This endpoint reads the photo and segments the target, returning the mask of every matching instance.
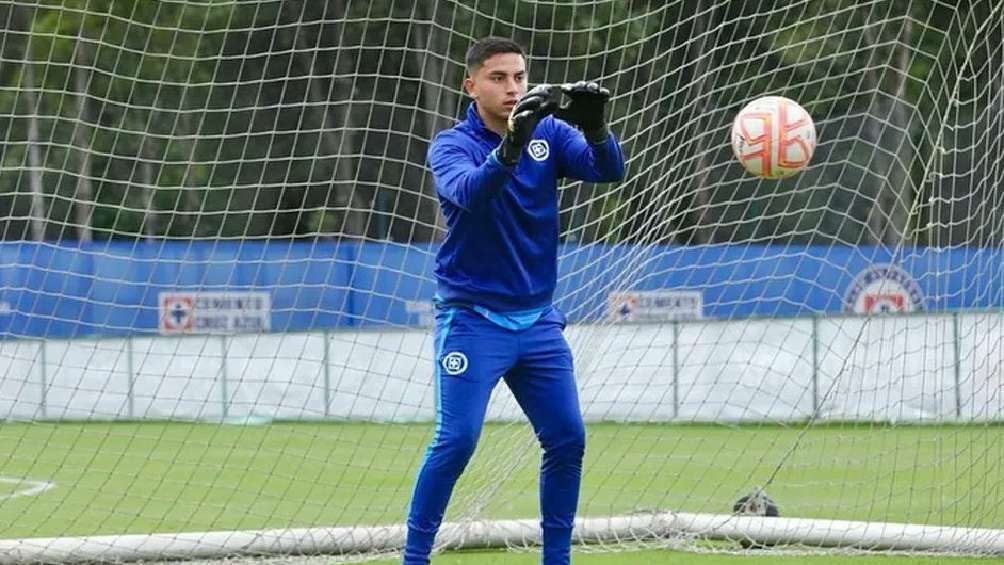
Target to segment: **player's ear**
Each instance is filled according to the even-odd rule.
[[[476,99],[477,97],[474,91],[474,79],[469,75],[464,78],[463,85],[464,89],[467,93],[471,97]]]

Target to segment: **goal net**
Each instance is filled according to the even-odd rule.
[[[531,83],[596,80],[612,91],[610,123],[628,158],[627,178],[616,185],[561,181],[559,273],[555,304],[566,313],[588,439],[577,538],[604,552],[655,546],[718,551],[791,543],[811,548],[1004,553],[1004,201],[1001,141],[1004,128],[1004,4],[990,0],[551,1],[243,0],[16,0],[0,5],[0,239],[0,531],[0,562],[203,557],[247,553],[340,553],[373,560],[398,547],[417,468],[435,426],[431,327],[435,253],[445,229],[425,155],[432,136],[464,116],[464,51],[478,37],[501,34],[526,46]],[[536,542],[538,445],[508,390],[498,387],[478,449],[452,500],[440,546],[532,547]],[[815,120],[820,144],[808,168],[790,179],[769,182],[747,175],[731,153],[729,130],[736,111],[763,95],[783,95],[800,103]]]

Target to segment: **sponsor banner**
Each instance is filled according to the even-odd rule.
[[[608,311],[610,319],[617,322],[657,322],[695,320],[703,318],[703,296],[701,291],[693,290],[657,290],[647,291],[611,292],[608,296]]]
[[[159,330],[161,334],[186,334],[268,332],[270,328],[271,310],[269,292],[250,291],[252,292],[163,292],[158,295],[159,311]]]
[[[919,284],[905,271],[897,266],[889,264],[876,264],[867,268],[857,275],[845,294],[844,305],[846,311],[862,314],[897,313],[907,313],[925,310],[925,298]]]

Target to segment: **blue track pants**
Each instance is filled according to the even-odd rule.
[[[540,504],[544,565],[567,565],[570,561],[570,539],[578,501],[585,436],[574,377],[571,351],[563,335],[564,317],[556,308],[549,309],[530,327],[520,330],[507,329],[466,308],[449,307],[437,309],[435,342],[436,430],[418,474],[407,523],[408,529],[403,565],[426,565],[454,486],[475,450],[492,390],[503,377],[532,426],[543,450],[540,477]]]

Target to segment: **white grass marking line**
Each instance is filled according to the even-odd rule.
[[[20,485],[25,485],[25,487],[8,494],[0,494],[0,500],[26,496],[34,496],[51,489],[56,486],[54,482],[45,481],[14,477],[6,477],[0,476],[0,483]]]

